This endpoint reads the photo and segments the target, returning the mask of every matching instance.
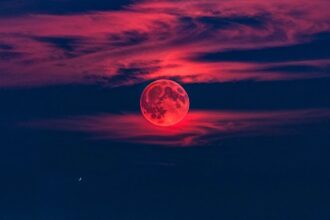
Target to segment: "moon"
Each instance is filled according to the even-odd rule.
[[[171,80],[164,79],[160,79],[153,82],[148,85],[143,91],[140,100],[140,106],[142,114],[146,120],[155,125],[160,126],[171,126],[176,124],[180,122],[188,113],[190,104],[188,95],[182,86],[175,82]]]

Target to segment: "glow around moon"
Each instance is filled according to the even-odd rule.
[[[144,90],[141,96],[140,103],[141,112],[146,119],[151,123],[158,126],[169,126],[174,125],[180,122],[187,114],[189,110],[189,98],[187,93],[182,86],[175,82],[171,80],[162,79],[153,82],[148,85]]]

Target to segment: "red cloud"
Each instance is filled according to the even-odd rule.
[[[299,125],[313,123],[317,122],[326,118],[330,118],[330,111],[326,109],[308,110],[276,111],[268,112],[245,112],[223,111],[196,111],[190,112],[184,120],[175,126],[167,127],[159,127],[152,125],[148,122],[139,114],[122,114],[120,115],[110,114],[94,116],[76,117],[71,119],[53,120],[29,123],[30,126],[62,130],[83,132],[89,134],[90,137],[121,142],[126,142],[172,146],[188,146],[205,145],[214,142],[218,142],[224,139],[235,137],[261,135],[275,135],[286,134],[289,132],[299,132]]]
[[[187,83],[196,82],[217,82],[250,79],[264,80],[285,79],[328,76],[324,73],[314,74],[290,74],[274,71],[266,74],[253,70],[267,67],[267,63],[260,64],[253,62],[206,62],[191,59],[191,55],[231,49],[245,49],[269,47],[293,44],[306,41],[303,36],[329,31],[330,27],[328,20],[328,1],[265,1],[261,0],[245,1],[221,1],[209,0],[201,2],[192,0],[182,1],[169,1],[145,1],[138,3],[119,11],[97,12],[75,15],[32,15],[20,17],[0,18],[0,65],[1,77],[0,86],[24,86],[66,83],[91,83],[91,79],[96,79],[104,81],[112,86],[136,83],[142,81],[156,79],[162,77],[173,77]],[[326,60],[299,61],[315,65],[323,65]],[[294,60],[280,64],[298,64]],[[115,80],[119,75],[122,80]]]

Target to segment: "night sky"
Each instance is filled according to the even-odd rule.
[[[192,220],[274,220],[330,220],[330,2],[326,0],[253,0],[249,1],[235,0],[110,0],[0,0],[0,220]],[[181,84],[189,94],[190,111],[183,121],[171,127],[157,127],[144,119],[140,111],[140,97],[143,90],[149,83],[159,79],[171,79]]]

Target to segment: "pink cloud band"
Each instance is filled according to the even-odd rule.
[[[103,139],[120,142],[135,143],[170,146],[189,146],[206,145],[211,143],[220,142],[225,139],[232,138],[237,138],[247,136],[255,136],[262,135],[275,136],[285,134],[292,134],[299,133],[300,126],[320,122],[325,119],[330,119],[330,113],[329,109],[313,109],[309,110],[299,110],[285,111],[251,112],[219,111],[191,111],[184,120],[175,126],[167,127],[159,127],[152,125],[148,122],[139,114],[132,113],[126,114],[107,114],[94,116],[76,117],[69,119],[60,119],[34,122],[24,124],[37,128],[42,128],[79,132],[86,133],[89,138]]]

